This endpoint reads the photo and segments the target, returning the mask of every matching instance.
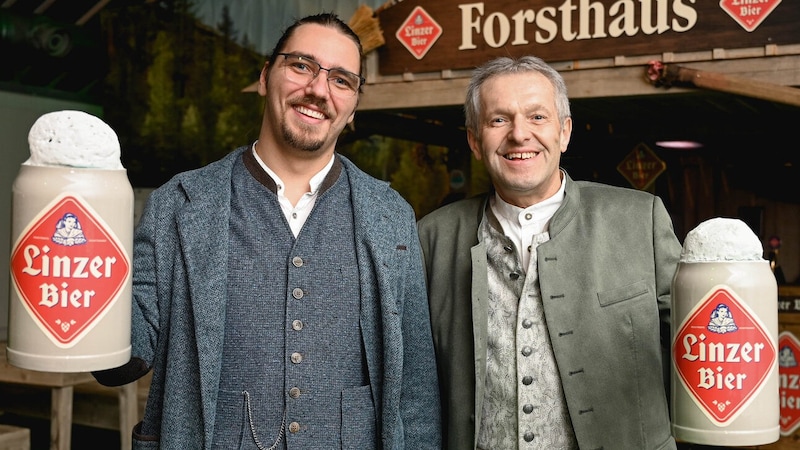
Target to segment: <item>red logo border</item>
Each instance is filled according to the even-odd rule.
[[[31,309],[26,295],[20,291],[16,273],[11,269],[12,284],[21,304],[43,333],[49,338],[52,343],[61,348],[71,348],[78,344],[94,327],[118,300],[121,292],[131,276],[131,262],[130,257],[116,235],[108,230],[112,229],[81,195],[76,193],[65,192],[58,196],[46,206],[32,219],[28,223],[14,244],[12,249],[10,261],[13,261],[21,249],[20,245],[28,240],[43,218],[53,210],[70,200],[74,202],[87,213],[102,231],[110,244],[122,257],[126,272],[125,276],[112,292],[104,307],[96,312],[92,317],[87,320],[71,338],[64,340],[56,333],[52,329],[35,310]]]

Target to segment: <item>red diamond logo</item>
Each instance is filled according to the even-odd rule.
[[[749,404],[756,396],[764,385],[765,380],[774,368],[776,357],[776,346],[765,327],[747,305],[728,286],[716,286],[710,290],[689,314],[680,327],[673,341],[672,353],[673,363],[682,385],[710,421],[720,427],[728,426]]]
[[[779,336],[778,344],[779,352],[779,374],[780,386],[779,390],[780,398],[780,426],[781,436],[791,436],[796,430],[800,429],[800,341],[795,335],[788,331],[783,331]]]
[[[781,0],[760,0],[756,1],[736,0],[720,0],[720,7],[727,13],[748,32],[754,31],[781,2]]]
[[[130,274],[130,264],[129,259],[118,239],[97,213],[79,197],[65,194],[57,198],[40,213],[23,232],[12,250],[11,263],[12,283],[19,298],[32,318],[56,346],[70,349],[86,335],[116,301]]]
[[[430,49],[436,41],[442,34],[443,29],[422,7],[417,6],[403,23],[396,33],[397,39],[414,55],[416,59],[421,60]]]

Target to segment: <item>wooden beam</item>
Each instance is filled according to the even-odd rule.
[[[76,21],[76,25],[81,26],[88,22],[91,18],[106,6],[111,0],[100,0],[81,17]]]
[[[800,106],[800,89],[766,82],[759,80],[716,72],[705,71],[669,64],[665,65],[655,62],[651,66],[651,72],[658,72],[658,77],[653,80],[655,84],[661,84],[669,86],[676,84],[682,84],[755,98],[796,106]]]

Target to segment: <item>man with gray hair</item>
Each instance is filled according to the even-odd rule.
[[[439,370],[445,444],[448,449],[676,449],[670,430],[667,387],[671,281],[682,249],[661,199],[643,191],[573,180],[559,164],[571,137],[572,121],[565,82],[559,73],[539,58],[528,56],[517,59],[500,57],[476,69],[468,88],[465,109],[468,143],[476,159],[484,162],[492,182],[492,192],[446,205],[419,220],[418,227],[425,261],[433,334]]]

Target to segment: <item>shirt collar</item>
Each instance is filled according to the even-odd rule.
[[[332,155],[329,161],[323,169],[318,172],[309,180],[310,194],[316,194],[334,164],[334,155]],[[259,141],[255,141],[251,148],[253,155],[258,163],[265,171],[276,183],[279,194],[282,194],[285,188],[283,182],[278,175],[265,164],[256,151],[256,143]]]
[[[503,218],[511,224],[522,225],[520,218],[527,213],[538,222],[548,221],[555,213],[563,201],[565,190],[565,177],[562,170],[561,182],[559,190],[552,196],[538,203],[526,208],[519,207],[506,202],[496,192],[492,200],[492,207],[496,215]]]

